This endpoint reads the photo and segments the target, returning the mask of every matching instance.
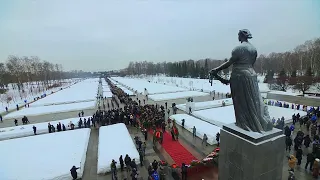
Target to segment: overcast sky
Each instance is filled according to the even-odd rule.
[[[206,58],[221,59],[229,57],[232,49],[238,44],[237,35],[239,29],[248,28],[253,36],[252,42],[258,50],[259,54],[266,54],[272,52],[280,52],[290,50],[307,40],[320,37],[320,0],[193,0],[164,0],[160,1],[152,0],[120,0],[0,0],[0,62],[4,62],[9,55],[29,56],[36,55],[45,60],[55,63],[61,63],[66,70],[79,69],[92,71],[126,68],[130,61],[141,61],[145,60],[156,62]]]

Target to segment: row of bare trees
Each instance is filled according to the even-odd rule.
[[[93,75],[87,72],[79,71],[75,71],[67,72],[63,71],[63,68],[61,64],[54,64],[47,61],[42,60],[36,56],[27,57],[27,56],[20,57],[11,55],[8,58],[5,63],[0,63],[0,89],[4,90],[7,89],[9,84],[11,84],[13,88],[17,88],[22,91],[24,84],[44,87],[45,89],[49,89],[54,86],[60,86],[64,81],[64,79],[75,78],[80,78],[89,77]]]
[[[285,91],[289,88],[293,88],[305,93],[314,85],[320,90],[319,84],[320,70],[320,38],[315,38],[317,39],[307,41],[303,44],[290,51],[279,53],[274,52],[267,55],[262,54],[258,57],[254,67],[257,73],[266,76],[265,81],[271,89]],[[131,75],[148,74],[146,75],[163,74],[171,76],[201,78],[208,78],[208,70],[209,70],[220,65],[227,60],[215,60],[207,58],[208,59],[194,60],[186,60],[178,62],[165,62],[154,64],[154,63],[145,61],[141,62],[130,62],[128,67],[123,72],[124,74]],[[226,69],[223,73],[228,74],[230,69]]]
[[[290,51],[279,53],[274,52],[266,55],[262,54],[258,57],[255,64],[255,68],[256,72],[261,74],[265,74],[270,71],[277,73],[284,69],[288,75],[295,71],[301,76],[309,67],[316,77],[320,75],[320,38],[315,38],[317,39],[307,41],[303,44],[298,46],[294,49]],[[159,74],[159,73],[176,76],[200,76],[202,69],[210,69],[218,66],[226,60],[217,60],[206,58],[207,59],[193,60],[191,59],[178,62],[169,62],[155,63],[146,61],[138,62],[130,62],[128,66],[124,71],[126,74],[131,75],[146,74],[148,75]],[[194,72],[190,72],[193,70]]]
[[[15,84],[19,90],[23,88],[23,83],[34,83],[38,85],[41,84],[47,88],[55,84],[60,84],[62,79],[64,79],[63,70],[62,65],[58,64],[53,64],[47,61],[42,61],[37,56],[27,57],[9,56],[5,63],[0,63],[0,85],[3,89],[10,83]]]
[[[294,50],[280,53],[271,53],[267,55],[261,54],[257,59],[255,66],[256,72],[264,74],[269,71],[273,71],[277,73],[284,70],[286,74],[290,75],[292,72],[296,71],[299,75],[303,75],[303,73],[307,71],[309,67],[316,77],[320,75],[320,37],[315,39],[306,41],[303,45],[298,45]]]

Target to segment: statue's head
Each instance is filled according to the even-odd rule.
[[[247,41],[247,40],[252,38],[252,35],[248,29],[243,29],[239,30],[238,36],[238,40],[241,42]]]

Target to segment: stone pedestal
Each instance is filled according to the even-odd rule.
[[[219,180],[282,180],[283,160],[285,153],[285,137],[281,130],[273,128],[273,130],[262,134],[253,132],[249,132],[242,129],[233,124],[224,126],[220,133],[220,138],[219,167]]]

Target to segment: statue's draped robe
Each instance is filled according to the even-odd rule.
[[[232,57],[234,61],[230,81],[231,92],[234,106],[236,121],[236,125],[241,128],[246,130],[250,130],[255,132],[259,132],[271,130],[272,126],[267,106],[263,102],[259,89],[257,75],[254,70],[253,67],[257,57],[257,52],[254,46],[247,42],[243,42],[243,43],[235,48],[232,52]]]

